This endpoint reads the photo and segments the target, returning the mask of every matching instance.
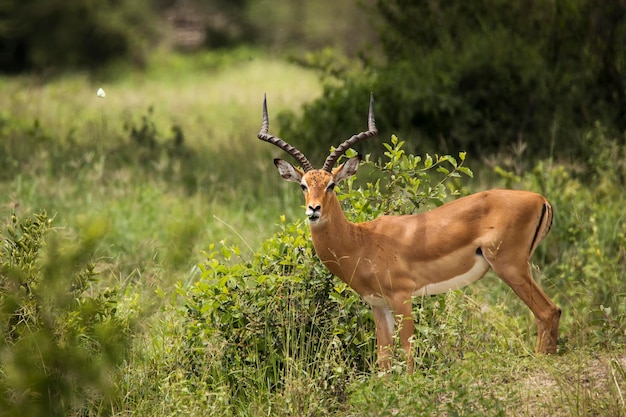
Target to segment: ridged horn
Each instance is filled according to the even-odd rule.
[[[374,102],[373,93],[371,93],[370,100],[368,118],[368,130],[352,136],[337,147],[335,149],[327,158],[322,169],[331,173],[333,167],[340,156],[344,154],[349,148],[358,143],[374,136],[378,133],[375,123],[374,110]]]
[[[306,157],[297,149],[283,140],[268,133],[269,126],[266,97],[264,95],[263,108],[263,120],[261,129],[258,134],[259,139],[270,143],[278,147],[286,152],[299,162],[304,172],[313,170],[313,167]]]

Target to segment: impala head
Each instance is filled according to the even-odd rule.
[[[355,174],[362,157],[358,156],[349,159],[338,167],[333,169],[336,162],[350,147],[357,143],[376,135],[378,130],[375,125],[373,105],[373,94],[370,98],[368,120],[368,130],[353,136],[337,147],[327,158],[321,169],[314,169],[310,162],[299,150],[280,139],[268,133],[269,125],[266,100],[264,98],[263,109],[263,120],[262,127],[258,135],[259,139],[274,144],[288,153],[300,163],[301,168],[296,167],[290,163],[280,159],[275,159],[274,162],[281,176],[286,180],[299,183],[303,190],[305,198],[305,212],[312,226],[322,224],[329,220],[331,210],[326,209],[337,203],[334,188],[339,182]]]

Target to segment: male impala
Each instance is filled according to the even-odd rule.
[[[481,278],[491,267],[534,313],[538,332],[536,351],[540,353],[556,353],[560,310],[537,285],[530,274],[530,257],[537,246],[548,233],[552,222],[552,208],[542,195],[526,191],[490,190],[464,197],[422,214],[395,216],[385,215],[371,221],[355,224],[346,219],[334,190],[335,184],[356,173],[360,160],[359,156],[348,159],[345,163],[333,169],[338,158],[354,144],[376,135],[372,96],[369,103],[368,130],[351,137],[340,145],[329,155],[321,169],[315,169],[301,152],[281,139],[270,135],[266,101],[263,105],[263,122],[258,138],[278,146],[297,160],[303,169],[279,159],[273,160],[284,180],[300,183],[303,190],[312,239],[317,255],[328,269],[358,293],[372,308],[377,337],[378,363],[384,369],[389,367],[395,317],[399,317],[399,337],[412,371],[411,341],[414,331],[412,315],[412,297],[441,293],[467,285]]]

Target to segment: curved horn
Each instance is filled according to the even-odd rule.
[[[270,143],[285,151],[298,161],[305,172],[313,170],[313,167],[306,157],[297,149],[283,140],[268,133],[269,125],[266,98],[264,95],[263,110],[263,120],[261,129],[258,134],[259,139]]]
[[[329,155],[324,164],[322,169],[331,173],[331,171],[338,158],[342,155],[352,146],[364,140],[374,136],[378,133],[375,123],[374,112],[374,101],[373,94],[371,92],[368,119],[368,130],[353,136],[341,144]]]

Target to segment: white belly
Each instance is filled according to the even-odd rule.
[[[482,277],[490,267],[489,263],[481,256],[476,256],[475,264],[467,272],[444,281],[428,284],[416,290],[411,294],[414,296],[420,296],[440,294],[453,290],[459,289],[476,281]],[[372,307],[388,309],[389,305],[385,298],[376,294],[363,296],[363,300]]]
[[[464,273],[444,281],[425,285],[413,292],[413,296],[421,296],[445,293],[447,291],[459,289],[472,283],[481,278],[486,273],[490,266],[483,256],[476,256],[476,261],[473,267]]]

